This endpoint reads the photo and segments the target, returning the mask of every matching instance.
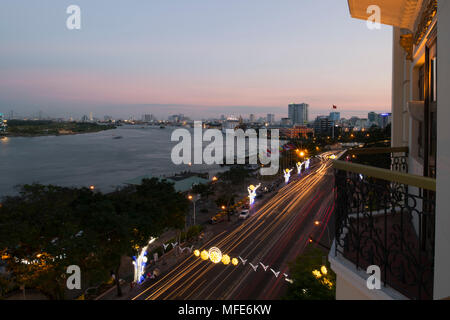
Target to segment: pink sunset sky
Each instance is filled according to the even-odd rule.
[[[337,105],[343,116],[366,116],[368,111],[385,112],[391,109],[391,49],[392,29],[384,27],[380,30],[369,30],[364,21],[351,19],[346,0],[296,1],[223,1],[117,1],[114,6],[105,1],[78,1],[82,15],[82,29],[70,31],[65,28],[66,10],[71,1],[43,1],[39,4],[5,0],[0,5],[0,34],[3,44],[0,48],[0,112],[13,112],[26,116],[41,111],[51,116],[76,117],[92,112],[100,118],[107,114],[117,117],[139,116],[144,113],[152,113],[161,118],[177,112],[196,118],[206,118],[222,115],[240,115],[274,113],[278,117],[287,116],[287,105],[292,102],[309,104],[311,117],[330,112],[333,104]]]

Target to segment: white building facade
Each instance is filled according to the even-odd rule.
[[[388,275],[381,290],[369,290],[366,281],[369,275],[364,270],[354,265],[359,257],[350,255],[347,246],[347,254],[340,254],[337,248],[344,243],[343,239],[347,237],[355,223],[356,213],[346,213],[345,226],[338,231],[329,258],[332,268],[337,273],[336,296],[337,300],[348,299],[442,299],[450,297],[450,203],[450,125],[450,89],[450,1],[442,0],[374,0],[368,1],[348,0],[350,13],[353,18],[368,20],[367,8],[371,5],[378,5],[381,10],[381,23],[393,26],[392,117],[392,146],[391,155],[399,155],[400,151],[405,151],[403,159],[407,166],[407,174],[400,173],[392,180],[381,170],[370,168],[361,169],[367,174],[372,174],[378,178],[385,176],[387,181],[391,181],[389,188],[400,182],[408,186],[407,192],[412,198],[402,199],[403,207],[410,205],[413,199],[416,211],[422,213],[416,216],[412,214],[406,218],[411,222],[411,237],[418,237],[420,246],[427,249],[427,258],[421,256],[423,266],[428,266],[426,277],[431,280],[425,289],[417,278],[404,285],[396,282],[393,275],[399,267],[391,260]],[[390,216],[385,221],[399,215],[392,204],[391,211],[373,213],[371,209],[362,209],[364,217],[374,221],[385,214]],[[337,161],[335,166],[355,172],[355,167],[345,167]],[[405,260],[400,263],[407,269],[414,262]],[[371,245],[370,250],[377,255],[376,245]],[[380,227],[381,233],[388,231]],[[417,277],[417,271],[411,273]],[[417,255],[422,255],[419,248]]]

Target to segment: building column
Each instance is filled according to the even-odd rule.
[[[400,45],[400,40],[401,32],[400,28],[394,27],[393,30],[393,44],[392,87],[392,112],[391,135],[391,147],[398,147],[403,146],[403,106],[404,96],[403,98],[404,90],[405,58],[404,50]]]
[[[438,96],[437,100],[438,104],[437,109],[437,177],[435,247],[434,297],[436,299],[442,299],[450,296],[450,199],[449,195],[450,185],[450,107],[450,58],[450,38],[447,33],[450,29],[450,1],[438,1]]]

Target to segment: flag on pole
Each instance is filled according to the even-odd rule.
[[[335,105],[333,105],[333,109],[337,109],[337,106]]]

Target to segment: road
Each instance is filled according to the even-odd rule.
[[[200,250],[216,247],[231,257],[241,257],[247,261],[244,265],[240,259],[238,266],[215,264],[208,260],[204,261],[192,255],[168,272],[152,282],[144,283],[132,299],[141,299],[220,300],[247,299],[251,300],[278,299],[287,288],[289,276],[289,262],[294,260],[308,245],[310,236],[317,241],[325,237],[324,241],[327,242],[333,227],[327,225],[334,209],[333,186],[333,177],[331,173],[331,164],[329,160],[318,161],[299,177],[293,178],[291,182],[283,187],[263,205],[254,212],[250,218],[243,222],[237,222],[205,243]],[[250,264],[259,265],[255,272]],[[260,262],[268,267],[266,272]],[[274,274],[280,272],[276,278]]]

